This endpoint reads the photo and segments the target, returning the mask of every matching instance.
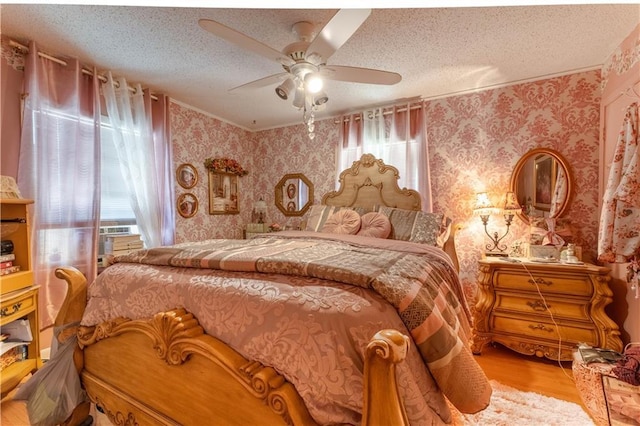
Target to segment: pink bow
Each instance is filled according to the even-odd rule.
[[[545,234],[542,241],[542,245],[553,245],[557,247],[560,247],[564,245],[565,241],[559,234],[555,232],[555,219],[551,218],[545,219],[547,226],[548,231]]]

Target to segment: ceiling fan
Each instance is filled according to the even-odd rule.
[[[359,83],[390,85],[398,83],[402,77],[397,73],[373,69],[336,65],[327,65],[327,61],[356,31],[370,15],[371,9],[340,9],[316,35],[316,25],[306,21],[294,23],[292,30],[299,40],[290,44],[280,51],[270,47],[246,35],[215,21],[204,19],[199,20],[199,26],[213,34],[254,53],[281,64],[284,71],[229,89],[233,91],[259,88],[279,83],[275,90],[277,95],[284,100],[293,97],[293,106],[306,111],[309,107],[312,111],[328,102],[328,97],[322,90],[323,79]]]

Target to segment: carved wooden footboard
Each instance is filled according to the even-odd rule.
[[[78,327],[79,345],[75,359],[84,386],[91,401],[101,408],[113,423],[118,425],[149,424],[201,424],[205,421],[217,424],[264,425],[286,424],[315,425],[296,389],[272,368],[245,358],[219,340],[205,333],[195,317],[183,308],[156,314],[153,318],[142,320],[119,319],[103,323],[95,327]],[[385,330],[376,334],[367,347],[365,362],[365,379],[363,424],[384,424],[403,425],[408,423],[397,388],[395,365],[405,359],[409,339],[395,330]],[[81,320],[86,301],[86,279],[76,268],[58,268],[55,275],[68,283],[68,295],[55,323],[59,325]],[[83,403],[65,424],[79,425],[88,414],[88,407]]]

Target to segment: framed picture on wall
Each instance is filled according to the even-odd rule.
[[[534,165],[534,177],[533,181],[534,185],[534,189],[533,193],[534,197],[533,203],[535,208],[540,210],[549,211],[551,206],[555,186],[556,172],[556,163],[551,155],[543,154],[535,158]]]
[[[197,184],[198,180],[198,173],[195,167],[191,164],[187,163],[183,163],[177,168],[176,173],[176,179],[180,186],[186,189],[191,189]]]
[[[231,173],[222,173],[209,171],[209,214],[235,214],[239,213],[238,196],[238,176]]]
[[[176,203],[177,208],[178,212],[181,216],[185,218],[189,218],[193,217],[196,213],[198,209],[198,201],[195,195],[191,193],[184,193],[179,196]]]

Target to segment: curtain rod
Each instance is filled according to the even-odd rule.
[[[389,106],[387,107],[381,107],[379,108],[383,109],[382,115],[389,115],[393,113],[395,111],[386,110],[385,112],[385,109],[393,108],[393,106]],[[411,110],[423,108],[421,104],[417,105],[413,105],[408,108]],[[396,111],[398,112],[406,112],[407,108],[405,107],[404,108],[400,108]],[[357,116],[353,118],[355,121],[359,121],[361,117]],[[345,118],[342,122],[347,122],[351,120],[349,118]],[[338,124],[342,121],[338,120],[334,120],[334,124]],[[369,114],[370,119],[371,118],[371,114]]]
[[[68,65],[66,61],[38,51],[38,56],[52,61],[64,66]],[[29,48],[13,40],[9,40],[9,44],[14,47],[22,50],[28,53],[29,52]],[[82,68],[82,73],[86,75],[94,76],[94,73],[90,70]],[[104,75],[98,74],[97,77],[101,82],[106,83],[108,80]],[[129,85],[128,90],[135,93],[136,89],[130,86]],[[158,100],[157,96],[153,95],[150,95],[152,100]],[[119,87],[119,82],[115,81],[116,87]]]

